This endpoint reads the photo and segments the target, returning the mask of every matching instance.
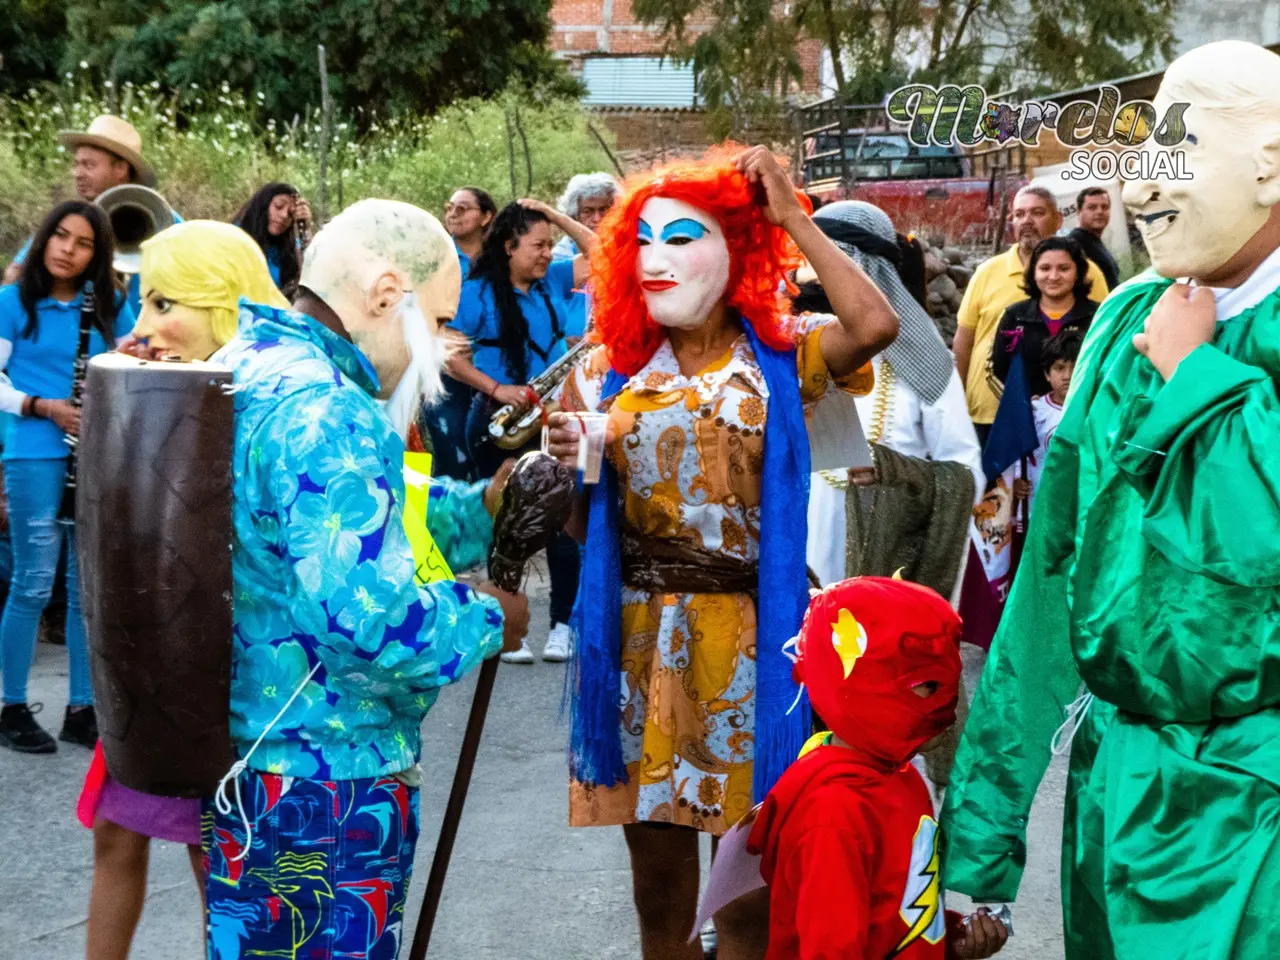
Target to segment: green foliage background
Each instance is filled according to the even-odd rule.
[[[140,129],[147,156],[160,172],[159,190],[185,218],[229,219],[254,190],[273,179],[291,182],[314,202],[317,198],[320,119],[316,110],[287,125],[270,116],[261,96],[249,98],[227,85],[166,90],[158,80],[144,86],[103,87],[89,82],[87,68],[58,84],[15,98],[0,98],[0,264],[9,260],[54,201],[73,195],[68,157],[55,139],[59,129],[84,129],[94,116],[113,109]],[[439,213],[453,189],[465,184],[488,189],[500,204],[527,194],[553,200],[572,174],[594,169],[611,169],[609,158],[587,126],[589,119],[574,100],[534,98],[527,91],[512,89],[492,98],[461,100],[429,117],[404,115],[388,118],[364,111],[360,130],[352,118],[336,118],[329,164],[330,213],[367,196],[400,199]],[[528,161],[518,131],[508,138],[508,116],[528,137]],[[516,186],[512,191],[510,145],[515,151]],[[600,130],[612,148],[609,131]]]
[[[547,48],[552,0],[9,0],[0,6],[0,49],[7,59],[0,72],[0,93],[23,94],[32,85],[54,82],[83,63],[96,82],[147,84],[156,81],[169,88],[228,86],[254,101],[267,114],[285,123],[319,104],[318,44],[325,45],[332,97],[339,111],[430,112],[460,99],[489,96],[517,83],[553,97],[577,94],[578,86]]]

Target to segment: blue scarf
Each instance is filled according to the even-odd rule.
[[[758,579],[756,720],[754,735],[754,794],[758,803],[796,758],[810,732],[811,716],[806,698],[788,715],[799,691],[783,646],[799,632],[809,601],[806,562],[807,505],[810,475],[810,454],[794,350],[777,351],[761,341],[747,320],[742,321],[769,392],[765,430]],[[575,624],[580,643],[572,683],[571,767],[574,777],[581,782],[609,788],[627,780],[620,735],[622,581],[619,528],[621,501],[618,475],[606,459],[600,482],[590,490],[587,540]],[[611,398],[623,388],[629,378],[611,369],[605,381],[601,399]]]

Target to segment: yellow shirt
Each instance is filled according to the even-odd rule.
[[[1005,252],[989,259],[978,266],[966,289],[957,317],[958,328],[974,330],[974,340],[965,387],[970,417],[975,423],[986,424],[993,422],[998,405],[998,399],[987,383],[987,367],[1000,321],[1006,309],[1013,304],[1028,299],[1023,287],[1025,269],[1016,244]],[[1090,283],[1090,299],[1101,303],[1108,293],[1106,281],[1097,266],[1090,260],[1087,277]]]

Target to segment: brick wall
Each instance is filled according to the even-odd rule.
[[[643,26],[637,22],[632,9],[632,0],[556,0],[552,10],[552,49],[574,63],[594,54],[661,56],[663,45],[660,28]],[[803,91],[811,93],[818,90],[822,46],[816,40],[801,41],[798,49],[804,73]],[[710,26],[714,20],[704,14],[690,18],[686,26],[689,31],[695,33]]]

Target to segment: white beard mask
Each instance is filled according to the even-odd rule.
[[[441,375],[447,354],[447,345],[441,337],[434,335],[419,305],[416,293],[409,292],[402,301],[400,315],[404,339],[410,355],[409,365],[392,395],[385,403],[385,412],[403,441],[407,442],[415,414],[423,403],[430,405],[443,396],[444,388]]]
[[[635,269],[650,316],[659,325],[671,328],[694,329],[702,325],[726,292],[730,274],[730,257],[721,227],[710,214],[682,201],[658,197],[647,200],[642,210],[639,231],[640,250]]]

